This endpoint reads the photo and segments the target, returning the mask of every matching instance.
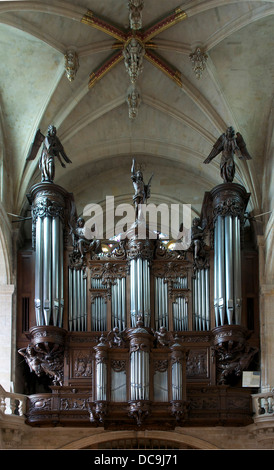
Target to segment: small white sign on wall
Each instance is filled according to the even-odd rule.
[[[242,387],[260,387],[260,372],[256,371],[243,371],[242,376]]]

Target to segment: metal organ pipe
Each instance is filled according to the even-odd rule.
[[[225,274],[226,296],[226,309],[228,324],[232,325],[233,321],[233,241],[232,222],[232,218],[230,215],[225,217]]]
[[[36,322],[37,326],[44,325],[44,321],[42,309],[43,303],[43,279],[41,275],[43,271],[43,243],[42,220],[40,217],[37,217],[36,226],[36,242],[35,265],[35,300]]]
[[[163,326],[168,329],[168,290],[167,283],[165,283],[163,278],[155,277],[155,322],[156,330]]]
[[[214,247],[215,251],[214,258],[214,298],[216,326],[222,326],[226,323],[230,325],[235,324],[241,324],[241,259],[240,236],[240,220],[238,216],[227,215],[224,217],[218,216],[215,223],[215,227],[214,236],[215,234]],[[219,314],[219,318],[216,311],[216,298],[218,298]]]
[[[120,279],[117,279],[116,284],[112,285],[112,295],[111,299],[112,307],[112,327],[118,327],[121,332],[126,326],[126,287],[125,285],[126,281],[124,277]]]
[[[130,361],[130,400],[149,400],[149,353],[146,351],[139,350],[131,352]]]
[[[219,285],[218,278],[219,280],[219,275],[218,268],[219,270],[218,257],[218,229],[219,220],[218,216],[215,223],[214,232],[214,302],[215,322],[215,326],[219,326]]]
[[[63,321],[64,301],[64,254],[63,256],[64,250],[64,241],[63,224],[61,220],[59,220],[59,297],[59,305],[60,305],[59,309],[58,326],[61,327],[63,326]]]
[[[86,331],[87,325],[87,287],[85,271],[81,269],[77,269],[69,266],[69,284],[68,288],[69,292],[69,331]]]
[[[51,306],[52,308],[51,299],[51,220],[48,216],[43,219],[43,236],[44,240],[43,263],[43,305],[44,317],[45,325],[49,325],[51,317]]]
[[[58,321],[60,305],[59,302],[59,281],[60,259],[59,254],[60,248],[59,243],[60,245],[59,224],[59,219],[55,217],[52,220],[52,291],[53,321],[53,325],[56,326]]]
[[[204,268],[196,271],[196,275],[193,279],[193,326],[196,331],[205,331],[210,329],[210,301],[209,278],[209,268]]]
[[[138,316],[142,317],[144,322],[144,326],[150,326],[150,275],[149,264],[148,260],[143,259],[139,257],[130,261],[130,285],[131,307],[131,326],[136,326],[136,321]]]
[[[220,324],[223,325],[225,316],[225,262],[224,239],[224,221],[223,217],[219,216],[218,219],[218,232],[217,236],[218,240],[218,275],[219,293],[219,297],[218,301],[219,309]]]
[[[240,221],[239,217],[234,217],[233,222],[234,222],[233,229],[234,229],[233,234],[233,241],[234,241],[233,245],[234,267],[234,297],[235,319],[235,324],[241,324],[241,283],[241,251],[240,228]]]

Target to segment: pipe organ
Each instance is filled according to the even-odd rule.
[[[32,207],[35,272],[35,317],[30,319],[29,342],[20,352],[34,371],[33,358],[39,365],[39,373],[44,372],[52,381],[49,407],[46,413],[30,400],[27,418],[28,423],[33,425],[54,422],[64,425],[76,422],[109,428],[123,427],[161,427],[163,422],[170,428],[178,425],[201,423],[199,412],[199,386],[224,401],[224,389],[230,400],[230,378],[247,366],[257,351],[256,347],[247,346],[248,333],[241,314],[243,307],[242,276],[242,241],[243,219],[249,196],[241,185],[230,183],[219,185],[207,194],[206,205],[201,211],[206,221],[205,229],[200,229],[199,239],[194,237],[188,249],[180,252],[170,250],[163,239],[139,239],[136,235],[123,241],[103,240],[109,251],[100,250],[101,241],[85,239],[76,228],[77,215],[73,195],[53,183],[44,183],[34,185],[28,198]],[[208,416],[214,417],[209,398]],[[247,419],[248,412],[243,412],[240,419]],[[236,395],[245,393],[238,386]],[[220,415],[216,410],[216,425]],[[60,406],[66,400],[65,410]],[[241,366],[243,358],[247,361]],[[225,384],[227,388],[218,389]]]

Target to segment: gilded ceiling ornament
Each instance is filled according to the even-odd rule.
[[[142,28],[142,10],[144,6],[144,1],[142,0],[129,0],[128,2],[129,14],[130,28],[134,30],[138,30]]]
[[[73,81],[74,80],[79,67],[79,61],[78,56],[76,52],[72,50],[70,50],[66,52],[65,57],[65,65],[66,75],[69,81]]]
[[[192,63],[192,67],[196,76],[197,79],[200,79],[204,70],[206,66],[206,62],[208,57],[207,54],[202,51],[200,47],[197,47],[194,53],[191,53],[189,56]]]
[[[127,95],[127,100],[129,111],[129,118],[132,119],[136,118],[138,113],[138,109],[140,105],[141,100],[141,96],[138,90],[135,86],[131,86],[128,90]]]

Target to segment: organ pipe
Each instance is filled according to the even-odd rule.
[[[222,326],[227,323],[229,325],[241,323],[241,263],[240,240],[240,221],[238,216],[227,215],[226,217],[218,216],[216,220],[214,234],[215,238],[214,243],[215,252],[214,259],[214,299],[216,326]],[[217,316],[216,306],[218,297],[219,316]]]
[[[42,306],[43,278],[40,273],[43,272],[43,241],[44,239],[42,229],[42,218],[38,217],[36,223],[36,242],[35,265],[35,300],[36,322],[37,326],[44,325],[44,320],[42,310]]]
[[[70,267],[69,270],[69,284],[68,288],[69,292],[69,304],[68,308],[69,314],[69,331],[86,331],[87,327],[87,288],[85,271],[81,269],[78,269]]]
[[[196,275],[193,279],[193,290],[192,294],[193,302],[193,323],[195,331],[206,331],[210,329],[210,301],[209,278],[209,268],[204,268],[196,271]]]
[[[216,187],[211,191],[213,215],[214,215],[214,247],[215,251],[214,264],[214,291],[215,305],[218,297],[219,317],[216,322],[216,326],[241,324],[241,263],[241,224],[250,195],[246,191],[244,187],[235,183],[224,183]]]
[[[120,279],[117,279],[116,284],[112,285],[112,297],[111,295],[112,303],[112,307],[111,312],[112,310],[111,318],[112,322],[112,327],[118,327],[121,332],[126,326],[126,285],[125,287],[126,281],[125,277]]]
[[[67,197],[70,198],[69,194],[59,186],[42,182],[33,186],[29,195],[28,199],[32,206],[33,234],[33,245],[35,248],[35,302],[36,322],[37,326],[52,326],[62,327],[63,319],[64,297],[64,275],[63,271],[64,245],[63,239],[64,235],[65,211]]]
[[[136,326],[136,321],[138,317],[143,318],[145,326],[150,326],[150,279],[149,262],[146,260],[139,257],[136,259],[132,259],[130,262],[130,274],[131,278],[130,284],[131,288],[130,292],[131,298],[131,326]]]

